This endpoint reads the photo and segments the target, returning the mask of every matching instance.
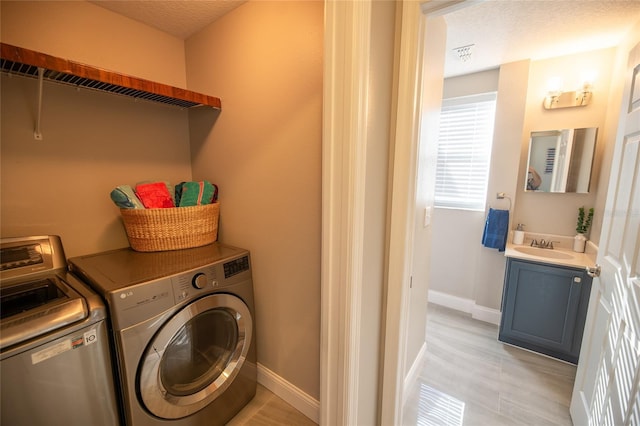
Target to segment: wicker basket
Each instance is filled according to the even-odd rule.
[[[132,249],[143,252],[173,250],[203,246],[216,241],[219,216],[219,203],[207,204],[209,205],[169,208],[145,209],[121,209],[121,214],[129,241]]]

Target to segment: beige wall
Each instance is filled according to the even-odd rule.
[[[527,231],[570,236],[574,234],[578,206],[595,207],[596,213],[591,237],[597,244],[605,197],[601,196],[608,181],[611,142],[615,137],[619,99],[609,88],[613,79],[615,48],[537,61],[522,61],[501,66],[491,167],[486,205],[497,208],[508,208],[508,200],[496,200],[495,192],[505,192],[512,199],[511,230],[518,223],[524,223]],[[432,261],[432,289],[444,293],[472,301],[477,305],[494,309],[500,308],[505,260],[500,252],[480,247],[480,239],[485,213],[465,212],[453,212],[437,209],[434,218],[434,226],[438,226],[434,240],[439,248]],[[523,189],[530,131],[569,127],[599,127],[596,161],[590,194],[555,194],[525,193]],[[546,93],[548,80],[554,76],[561,76],[569,87],[576,86],[584,70],[595,70],[597,74],[592,104],[586,107],[547,111],[542,108],[542,99]],[[468,94],[461,91],[464,86],[478,87],[484,84],[477,74],[450,79],[453,87],[446,92],[453,96]]]
[[[183,41],[160,31],[85,1],[10,1],[2,0],[0,4],[2,21],[0,36],[2,42],[41,52],[82,63],[178,87],[186,88],[186,77]]]
[[[433,214],[433,231],[432,244],[436,249],[432,251],[430,266],[430,289],[470,300],[474,299],[475,282],[477,278],[477,264],[481,249],[480,243],[482,234],[485,212],[465,210],[436,208]],[[490,92],[497,92],[500,74],[498,69],[458,77],[446,78],[444,84],[443,99]],[[511,123],[514,117],[510,117],[505,123]],[[501,147],[496,147],[494,153],[499,152]],[[501,142],[495,141],[496,145]]]
[[[221,97],[224,109],[219,113],[204,109],[188,112],[109,95],[45,83],[42,130],[45,141],[32,140],[36,97],[35,81],[13,77],[2,81],[2,191],[1,195],[2,235],[53,233],[61,234],[69,257],[128,245],[117,210],[108,197],[115,185],[153,179],[179,180],[207,178],[220,185],[221,212],[220,239],[252,250],[256,291],[259,362],[310,395],[319,397],[320,237],[320,183],[323,2],[250,2],[185,42],[86,2],[1,2],[2,41],[80,62],[172,85],[188,88]],[[43,205],[48,211],[42,220]]]
[[[443,17],[426,18],[425,47],[422,102],[420,124],[420,134],[417,151],[418,155],[412,267],[412,283],[409,296],[408,331],[405,364],[405,376],[407,375],[425,342],[426,335],[427,297],[430,284],[429,275],[429,263],[431,256],[432,226],[424,226],[425,208],[433,208],[435,192],[435,166],[437,155],[437,137],[439,131],[440,113],[443,85],[446,32],[446,23]]]
[[[41,131],[44,140],[34,141],[34,118],[37,108],[37,80],[16,76],[8,77],[3,74],[1,83],[0,208],[0,233],[3,237],[46,234],[60,234],[68,257],[128,246],[127,238],[116,207],[109,198],[110,191],[119,184],[133,184],[142,180],[161,179],[175,182],[191,179],[188,134],[188,118],[186,112],[166,106],[134,101],[128,98],[86,90],[76,91],[73,87],[50,83],[44,83]]]
[[[504,255],[496,250],[483,247],[481,242],[486,212],[444,209],[435,209],[433,221],[434,231],[433,244],[435,248],[431,263],[431,289],[443,293],[464,299],[482,307],[499,309],[505,263]],[[504,209],[509,208],[508,200],[496,200],[496,192],[505,192],[515,203],[516,186],[520,146],[513,140],[519,140],[524,120],[528,75],[529,61],[521,61],[502,65],[499,70],[486,71],[445,80],[445,97],[464,96],[497,90],[496,118],[486,203],[488,207]],[[468,306],[473,313],[474,306]]]
[[[595,207],[598,189],[598,182],[605,148],[614,141],[604,137],[608,108],[618,108],[610,104],[610,88],[616,48],[610,48],[532,62],[526,108],[526,119],[521,140],[521,154],[518,181],[518,193],[515,209],[515,223],[525,223],[526,231],[570,236],[575,235],[577,213],[579,206]],[[584,127],[599,127],[591,188],[589,194],[565,194],[524,192],[525,172],[528,158],[529,136],[532,131]],[[564,90],[574,90],[581,86],[581,78],[585,71],[594,71],[597,76],[594,82],[593,95],[590,105],[583,107],[547,110],[542,107],[542,101],[548,90],[548,83],[551,78],[557,76],[564,80]],[[596,219],[601,222],[604,204],[594,211]],[[590,238],[597,243],[599,239],[598,233],[591,233]]]
[[[497,92],[500,72],[500,68],[497,68],[460,76],[446,78],[444,82],[443,95],[443,99],[467,96],[484,93],[493,92]]]
[[[498,87],[498,96],[496,106],[496,119],[494,133],[494,145],[491,155],[491,165],[488,184],[486,206],[497,208],[509,208],[509,203],[507,199],[496,200],[496,192],[505,192],[511,199],[511,213],[513,214],[518,195],[518,191],[516,186],[518,170],[517,165],[520,149],[516,141],[521,133],[526,114],[524,101],[527,96],[527,83],[529,76],[529,60],[524,60],[501,65]],[[473,298],[477,306],[500,310],[505,262],[503,253],[481,246],[480,241],[476,240],[479,247]],[[510,220],[514,224],[514,219],[511,215]]]
[[[41,129],[44,141],[34,141],[33,134],[37,105],[37,84],[35,80],[3,76],[2,88],[1,147],[1,236],[48,233],[61,234],[68,257],[129,245],[117,211],[108,194],[116,185],[153,179],[182,180],[191,178],[190,154],[187,113],[178,109],[106,94],[49,83],[44,84]],[[1,1],[1,34],[3,42],[169,84],[184,85],[185,77],[182,41],[84,1],[59,2]]]
[[[187,78],[190,89],[221,96],[223,108],[214,126],[198,112],[191,114],[192,158],[194,179],[206,178],[219,185],[221,206],[220,238],[228,243],[251,249],[256,299],[258,358],[260,363],[314,398],[319,398],[321,168],[321,135],[323,2],[247,2],[186,41]]]

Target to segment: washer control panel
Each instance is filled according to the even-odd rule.
[[[197,289],[201,289],[205,288],[208,283],[208,279],[206,274],[201,272],[199,272],[194,275],[192,279],[192,283],[193,287]]]
[[[211,290],[217,286],[217,274],[215,265],[211,265],[196,271],[192,271],[177,275],[171,278],[175,299],[178,303],[184,300],[189,299],[196,295],[203,290]]]
[[[199,297],[202,292],[211,291],[220,287],[227,286],[246,279],[246,272],[250,272],[250,263],[249,256],[245,255],[228,261],[227,262],[214,264],[194,270],[182,273],[171,277],[172,285],[176,304],[195,297]]]
[[[229,278],[242,272],[249,270],[249,256],[244,256],[239,258],[232,260],[223,264],[224,271],[224,275],[225,279]]]

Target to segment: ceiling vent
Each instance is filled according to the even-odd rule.
[[[470,60],[473,52],[474,44],[469,44],[471,45],[467,45],[459,47],[454,48],[453,50],[458,58],[463,62],[466,62]]]

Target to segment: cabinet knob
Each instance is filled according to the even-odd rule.
[[[599,277],[601,272],[601,266],[597,264],[595,266],[591,267],[586,267],[586,271],[589,276],[592,277]]]

